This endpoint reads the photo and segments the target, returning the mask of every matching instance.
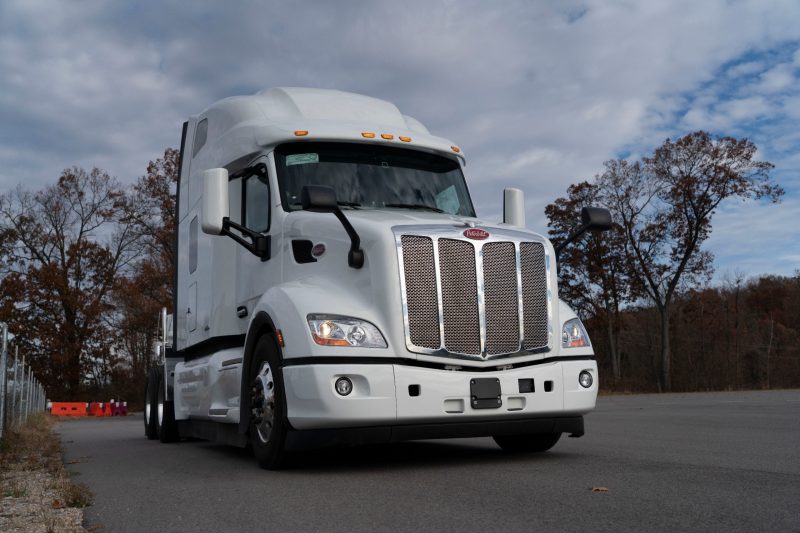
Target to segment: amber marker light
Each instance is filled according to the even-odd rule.
[[[395,137],[391,134],[387,134],[383,133],[382,135],[381,133],[381,138],[385,140],[391,140]]]
[[[337,346],[351,346],[347,340],[341,339],[329,339],[323,338],[313,333],[313,337],[316,343],[320,345]]]
[[[405,136],[398,136],[399,140],[403,142],[411,142],[411,137]]]
[[[451,146],[451,150],[456,153],[460,153],[461,150],[460,149],[458,146]]]
[[[276,336],[280,347],[285,347],[285,345],[284,340],[281,329],[276,331]]]
[[[294,133],[295,136],[307,136],[309,132],[307,131],[309,130],[298,130],[294,131]]]
[[[375,138],[375,133],[373,132],[362,132],[361,135],[365,138]]]

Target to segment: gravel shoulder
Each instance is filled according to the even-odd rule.
[[[82,508],[91,502],[91,494],[85,486],[73,482],[62,461],[62,451],[58,437],[53,430],[55,422],[46,415],[33,415],[25,426],[8,434],[0,454],[0,491],[2,495],[0,502],[0,531],[11,533],[86,532],[82,524],[84,516]]]

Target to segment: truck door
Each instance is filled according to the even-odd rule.
[[[280,280],[282,259],[281,230],[275,220],[280,220],[273,212],[280,204],[277,193],[277,183],[273,174],[274,165],[270,163],[271,157],[261,156],[251,167],[262,165],[263,172],[246,175],[241,178],[241,223],[248,228],[271,237],[271,254],[269,259],[263,260],[240,247],[237,259],[237,313],[244,334],[257,301],[268,288]]]

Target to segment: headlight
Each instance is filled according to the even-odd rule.
[[[564,323],[562,330],[562,348],[569,348],[586,347],[590,346],[589,338],[581,322],[577,317]]]
[[[350,317],[335,315],[309,314],[307,319],[311,334],[315,342],[320,345],[377,348],[386,348],[387,344],[380,331],[372,324],[366,321]]]

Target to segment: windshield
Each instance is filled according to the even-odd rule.
[[[453,159],[421,151],[377,145],[349,143],[293,143],[278,146],[274,151],[282,204],[286,210],[301,210],[301,190],[306,185],[331,186],[335,191],[340,205],[356,208],[400,208],[426,210],[475,217],[474,211],[459,164]]]

